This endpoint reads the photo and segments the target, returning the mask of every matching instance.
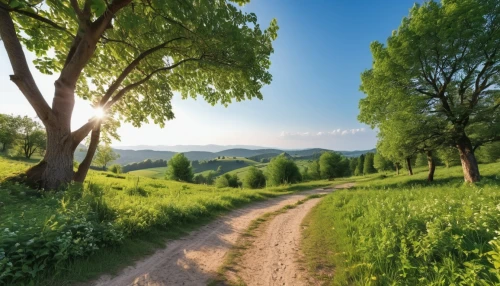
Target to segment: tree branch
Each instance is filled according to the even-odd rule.
[[[123,98],[126,93],[135,88],[146,82],[153,76],[158,73],[162,71],[170,70],[184,63],[191,61],[198,61],[200,60],[204,57],[202,56],[198,58],[190,58],[182,60],[173,65],[166,67],[160,68],[155,70],[142,79],[134,83],[128,85],[123,88],[109,101],[108,101],[104,107],[104,110],[108,110],[113,105],[122,98]]]
[[[143,52],[126,67],[118,77],[110,86],[101,100],[99,105],[103,106],[111,97],[119,87],[123,81],[139,64],[143,59],[166,46],[171,43],[178,40],[185,39],[185,37],[179,37],[167,41],[160,44]]]
[[[96,125],[100,125],[101,124],[101,120],[95,117],[92,117],[87,123],[83,125],[78,129],[72,132],[71,134],[73,143],[73,147],[76,148],[81,141],[94,129]]]
[[[19,9],[13,9],[9,8],[9,12],[10,11],[27,16],[36,20],[47,24],[53,28],[62,31],[66,33],[72,37],[76,36],[73,34],[64,27],[63,27],[56,23],[46,18],[35,13]],[[3,9],[4,4],[0,2],[0,7],[1,5]]]
[[[0,34],[9,58],[14,74],[9,78],[16,84],[33,108],[42,122],[46,125],[54,122],[55,117],[51,109],[43,97],[31,73],[24,53],[20,42],[17,37],[14,24],[10,15],[9,10],[5,8],[6,5],[0,2]]]

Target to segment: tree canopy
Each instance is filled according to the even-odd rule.
[[[277,36],[278,25],[273,19],[267,29],[262,29],[255,14],[242,12],[238,7],[225,0],[200,0],[182,1],[157,0],[145,1],[119,0],[108,1],[98,0],[44,1],[20,0],[12,1],[0,0],[0,34],[14,72],[11,78],[28,100],[47,129],[48,139],[48,151],[41,164],[37,165],[27,177],[38,177],[44,187],[56,187],[71,180],[73,152],[80,142],[93,130],[99,130],[102,120],[95,117],[80,128],[71,132],[71,117],[76,95],[88,100],[97,108],[102,108],[109,118],[117,118],[138,126],[151,121],[163,127],[166,120],[174,118],[171,102],[174,90],[179,92],[183,98],[200,96],[212,105],[219,103],[227,105],[233,101],[256,98],[262,99],[261,88],[271,82],[270,65],[270,56],[273,51],[272,42]],[[47,74],[59,73],[51,106],[45,101],[27,65],[22,46],[37,55],[36,68]],[[55,149],[64,159],[64,163],[54,157]],[[241,5],[250,1],[233,1]]]
[[[178,153],[171,158],[168,162],[167,166],[166,177],[171,180],[187,182],[193,182],[193,172],[191,167],[190,162],[184,154]]]
[[[494,0],[444,0],[440,3],[430,1],[412,8],[408,17],[404,18],[400,27],[389,38],[386,45],[379,42],[372,43],[371,48],[374,61],[372,68],[362,74],[362,90],[368,96],[360,101],[360,120],[380,129],[383,136],[399,137],[395,140],[386,140],[404,157],[413,150],[425,146],[434,148],[438,146],[456,146],[463,162],[465,180],[472,182],[479,180],[479,171],[473,151],[484,143],[500,140],[500,88],[499,84],[500,56],[498,49],[500,45],[500,3]],[[382,154],[388,156],[387,152]]]

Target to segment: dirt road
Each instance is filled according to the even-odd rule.
[[[225,256],[241,234],[249,225],[251,221],[268,212],[272,212],[303,199],[310,195],[330,192],[333,189],[317,189],[284,196],[257,203],[234,211],[193,232],[184,238],[168,242],[167,246],[144,260],[137,262],[135,266],[126,268],[116,276],[103,276],[89,285],[188,285],[206,285],[209,280],[215,276],[218,269],[224,261]],[[308,211],[319,199],[312,199],[293,210],[294,216],[281,222],[273,220],[278,232],[271,235],[271,241],[279,241],[281,234],[283,247],[296,247],[297,235],[302,219]],[[288,255],[289,251],[280,250],[280,242],[275,242],[279,245],[263,245],[263,248],[276,248],[278,255],[271,255],[266,252],[266,265],[274,265],[273,259],[278,259],[284,263],[287,256],[281,257],[281,253]],[[277,276],[292,275],[286,272],[274,275],[266,272],[265,275]],[[249,280],[245,282],[249,285],[272,285],[255,283]],[[261,264],[260,258],[255,257],[256,263]],[[291,236],[286,231],[292,231]],[[251,258],[247,263],[252,263]],[[255,268],[254,274],[259,269]],[[276,217],[282,219],[280,215]]]

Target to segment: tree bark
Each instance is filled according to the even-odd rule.
[[[47,134],[47,148],[44,158],[36,165],[27,170],[26,173],[28,183],[33,186],[39,188],[56,190],[64,187],[71,182],[73,175],[73,158],[74,150],[69,129],[63,130],[57,126],[50,126],[46,128]]]
[[[434,179],[434,175],[436,167],[435,161],[431,151],[427,151],[426,156],[427,154],[427,158],[429,170],[427,181],[432,182]]]
[[[472,183],[480,181],[480,174],[478,165],[473,149],[472,144],[469,138],[464,134],[463,134],[457,143],[457,147],[459,151],[460,157],[461,162],[464,175],[464,181]]]
[[[411,158],[409,157],[407,158],[406,159],[406,160],[408,172],[410,176],[414,174],[413,173],[411,163]]]
[[[395,163],[395,166],[397,175],[399,175],[400,174],[399,169],[399,164],[397,163]]]
[[[99,124],[92,130],[91,134],[90,143],[87,152],[86,156],[79,166],[78,169],[73,178],[74,181],[77,182],[83,183],[85,179],[96,151],[99,143],[100,135],[100,124]]]

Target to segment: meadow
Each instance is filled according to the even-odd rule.
[[[480,165],[483,180],[475,185],[464,184],[461,167],[446,168],[438,167],[436,182],[426,183],[426,169],[417,169],[415,176],[384,174],[375,174],[370,176],[352,178],[358,183],[354,189],[337,191],[324,198],[313,210],[304,221],[306,228],[302,242],[308,268],[320,280],[329,285],[499,285],[500,278],[500,163]]]
[[[64,192],[39,192],[18,184],[5,182],[5,178],[26,169],[30,164],[0,158],[0,284],[13,284],[30,283],[50,285],[85,280],[95,277],[103,272],[111,272],[156,248],[164,246],[165,239],[178,234],[216,217],[220,214],[251,202],[307,189],[330,185],[327,181],[305,183],[301,184],[256,190],[221,188],[147,178],[129,175],[117,175],[106,172],[91,171],[83,185],[73,185]]]

